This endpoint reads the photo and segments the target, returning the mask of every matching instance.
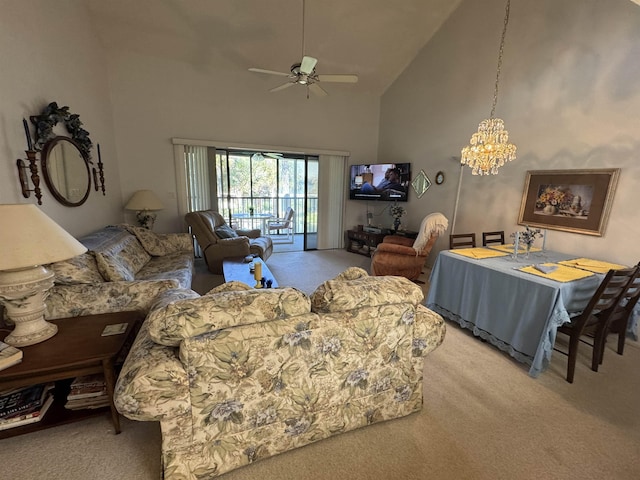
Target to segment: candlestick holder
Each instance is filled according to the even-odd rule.
[[[25,152],[27,156],[28,165],[26,165],[23,159],[18,159],[16,162],[18,170],[19,178],[22,194],[24,198],[29,198],[33,191],[39,205],[42,205],[42,195],[40,185],[40,178],[37,166],[37,152],[33,150],[27,150]],[[28,169],[31,181],[33,185],[33,189],[29,189],[29,179],[27,171]]]

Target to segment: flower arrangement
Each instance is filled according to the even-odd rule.
[[[538,205],[542,207],[546,205],[551,205],[556,207],[561,210],[567,209],[571,206],[574,196],[569,188],[565,187],[560,187],[552,185],[548,185],[539,195],[537,201]]]
[[[525,230],[526,231],[516,232],[519,233],[519,241],[523,243],[526,247],[528,251],[531,248],[536,238],[543,237],[541,229],[531,229],[527,224]],[[515,239],[516,231],[509,236]]]
[[[394,205],[390,207],[390,213],[394,218],[398,219],[402,217],[406,212],[406,211],[402,206],[398,205]]]

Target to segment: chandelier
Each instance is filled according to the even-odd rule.
[[[490,118],[480,122],[477,133],[473,134],[468,145],[461,150],[461,164],[465,164],[472,168],[472,175],[482,175],[497,174],[500,167],[516,158],[516,146],[508,142],[509,138],[508,133],[504,126],[504,120],[494,117],[498,96],[498,89],[506,31],[509,18],[510,0],[507,0],[504,23],[499,50],[497,71],[495,85],[493,101]]]

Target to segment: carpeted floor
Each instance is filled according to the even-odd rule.
[[[611,350],[616,342],[610,341],[599,373],[590,371],[590,347],[581,348],[574,385],[565,381],[566,357],[554,353],[550,368],[537,379],[530,378],[524,365],[450,323],[444,344],[425,358],[425,394],[423,411],[411,416],[375,425],[341,435],[238,469],[219,478],[226,480],[314,480],[533,479],[599,479],[634,480],[640,477],[640,425],[638,411],[640,403],[640,344],[629,341],[622,357]],[[131,479],[152,480],[160,478],[160,432],[157,424],[122,419],[123,433],[113,436],[108,415],[0,441],[1,477],[6,479],[91,480]],[[272,255],[268,263],[281,285],[291,284],[306,292],[351,265],[369,267],[367,257],[336,250],[330,251]]]

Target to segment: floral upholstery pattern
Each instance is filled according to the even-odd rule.
[[[98,268],[95,258],[92,253],[86,252],[85,253],[64,261],[57,262],[50,265],[50,269],[52,270],[55,276],[55,283],[59,285],[64,285],[87,284],[105,282]]]
[[[442,317],[423,306],[421,288],[401,277],[369,277],[362,269],[350,269],[333,280],[324,283],[310,298],[294,288],[255,290],[237,282],[217,288],[202,297],[187,289],[162,293],[156,300],[127,358],[117,382],[114,400],[119,412],[134,420],[160,421],[162,433],[162,461],[165,479],[208,479],[245,465],[334,435],[382,421],[404,416],[422,409],[423,357],[443,342],[446,328]]]
[[[178,252],[191,251],[193,247],[192,239],[190,235],[162,234],[158,234],[145,228],[127,224],[123,224],[119,226],[124,228],[136,237],[140,243],[149,254],[153,256],[164,256],[169,254]]]
[[[148,311],[155,297],[162,291],[191,286],[194,265],[192,237],[186,233],[151,235],[159,242],[164,241],[164,255],[152,255],[130,230],[138,227],[121,225],[106,227],[79,239],[90,251],[63,262],[57,262],[48,266],[55,273],[54,286],[47,297],[45,316],[51,319],[128,310]],[[153,252],[158,253],[160,247],[154,249],[155,242],[151,242]]]

